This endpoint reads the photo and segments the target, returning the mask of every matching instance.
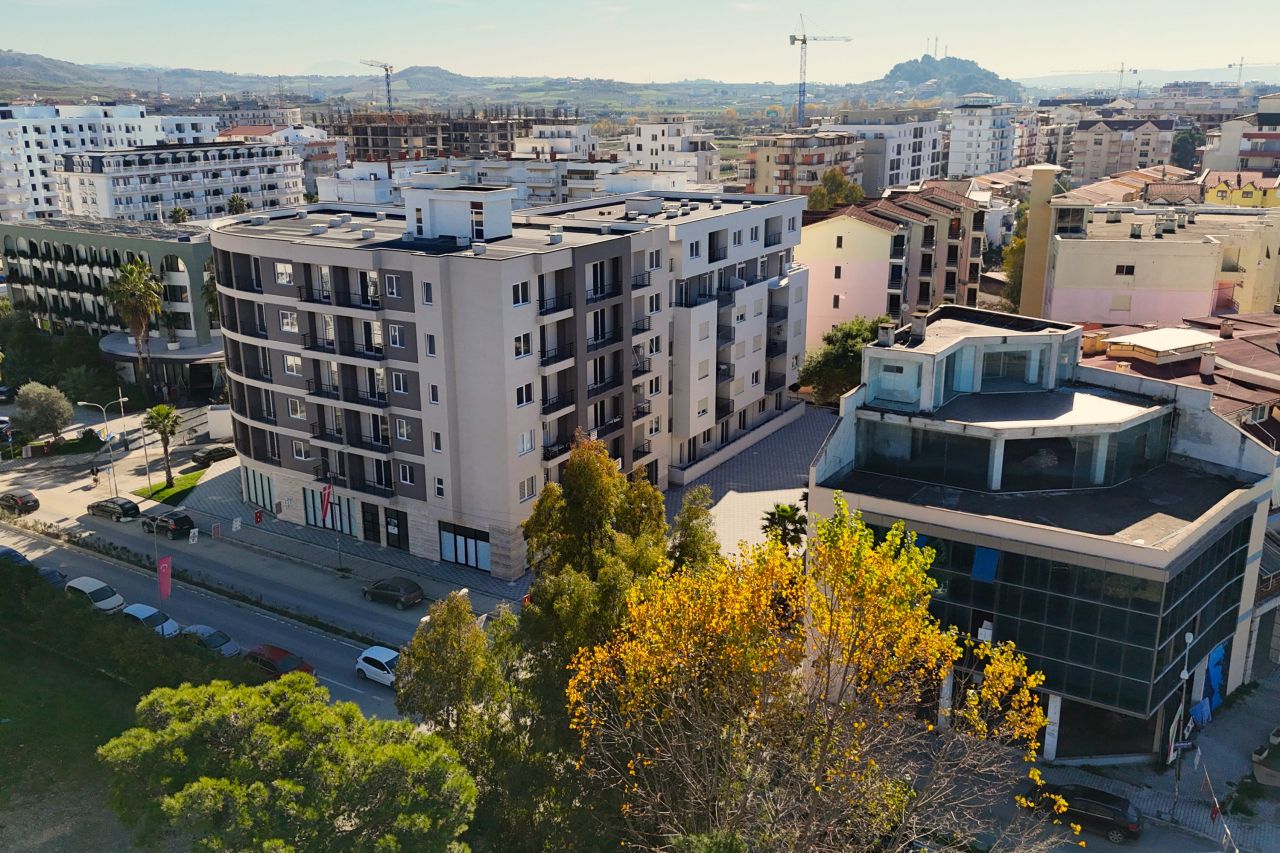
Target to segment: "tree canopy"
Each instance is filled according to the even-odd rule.
[[[1197,168],[1199,159],[1198,149],[1206,143],[1206,136],[1203,130],[1198,127],[1179,129],[1173,136],[1171,160],[1173,165],[1186,169],[1193,170]]]
[[[109,286],[106,296],[134,338],[139,379],[143,374],[144,347],[152,319],[162,310],[162,301],[160,283],[150,265],[139,258],[122,265],[114,281]]]
[[[227,210],[228,214],[233,215],[239,215],[249,211],[249,204],[241,195],[233,193],[228,199]]]
[[[59,389],[36,382],[28,382],[19,389],[16,398],[17,410],[14,417],[15,426],[32,436],[57,435],[71,423],[73,416],[73,410],[66,396]]]
[[[841,168],[832,166],[822,176],[819,186],[813,188],[808,195],[808,209],[818,211],[828,210],[834,207],[845,207],[863,200],[866,195],[860,185],[849,180]]]
[[[250,687],[215,681],[206,685],[156,689],[138,704],[136,726],[99,748],[99,756],[112,771],[110,803],[126,823],[138,827],[144,840],[165,827],[178,827],[206,850],[348,851],[462,851],[468,848],[458,840],[472,816],[476,785],[441,737],[416,730],[411,722],[367,720],[353,703],[330,703],[328,692],[307,675],[293,674],[267,684]]]
[[[799,384],[811,387],[815,403],[832,404],[843,394],[861,382],[861,364],[862,348],[876,339],[879,323],[889,321],[887,315],[875,318],[856,317],[824,333],[822,346],[815,350],[808,352],[799,374]]]
[[[142,425],[144,429],[154,432],[160,439],[166,479],[166,488],[172,488],[174,484],[170,454],[170,443],[181,427],[183,420],[180,412],[172,404],[162,403],[154,406],[147,410],[142,420]]]

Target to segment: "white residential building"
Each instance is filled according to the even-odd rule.
[[[941,125],[936,109],[894,109],[846,110],[829,123],[819,123],[818,131],[852,134],[862,142],[862,186],[868,196],[878,196],[887,188],[941,177],[942,161]]]
[[[317,182],[320,177],[331,177],[346,164],[346,143],[344,139],[332,137],[324,130],[310,125],[297,124],[285,126],[268,126],[242,125],[226,129],[218,134],[218,141],[264,142],[290,145],[302,160],[303,178],[305,192],[317,194]]]
[[[516,137],[513,144],[515,158],[588,160],[596,158],[599,148],[599,141],[592,131],[590,123],[570,124],[535,124],[531,126],[527,136]]]
[[[204,219],[224,215],[231,196],[239,195],[253,211],[295,206],[303,202],[302,162],[290,144],[238,143],[145,146],[64,154],[55,176],[63,210],[79,215],[140,221],[158,221],[166,219],[174,208],[184,208],[191,219]]]
[[[462,183],[457,174],[419,174],[404,188],[399,206],[331,204],[220,220],[212,225],[234,426],[245,500],[280,513],[283,518],[513,579],[527,570],[521,524],[545,483],[558,481],[576,430],[602,440],[623,471],[643,470],[659,488],[693,479],[798,416],[803,407],[786,395],[803,357],[806,270],[792,262],[805,200],[793,197],[631,194],[516,212],[513,188]],[[334,486],[328,514],[321,512],[320,488]]]
[[[948,177],[972,176],[1007,170],[1013,166],[1014,150],[1014,135],[1012,120],[1016,109],[1013,105],[1001,103],[997,97],[984,93],[972,93],[961,97],[962,104],[953,110],[949,152]]]
[[[139,105],[82,105],[0,106],[0,220],[55,216],[60,212],[57,187],[53,174],[64,154],[93,149],[145,146],[167,143],[188,144],[214,141],[216,119],[209,116],[153,116]]]
[[[691,172],[693,183],[718,183],[720,179],[720,156],[713,133],[705,131],[701,122],[682,116],[659,116],[646,123],[637,124],[624,139],[623,159],[645,170],[681,169]]]

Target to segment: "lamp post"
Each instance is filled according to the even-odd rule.
[[[1189,663],[1190,650],[1195,637],[1193,632],[1188,631],[1184,635],[1185,648],[1184,653],[1184,664],[1180,673],[1181,685],[1180,712],[1178,718],[1182,728],[1175,735],[1175,745],[1177,738],[1181,738],[1185,725],[1182,721],[1182,715],[1188,713],[1186,706],[1188,683],[1190,678]],[[1179,802],[1182,759],[1183,750],[1177,749],[1177,764],[1175,770],[1175,797],[1174,804],[1175,810]]]
[[[123,402],[127,402],[128,398],[121,396],[119,398],[104,405],[85,401],[77,401],[77,405],[97,408],[103,413],[104,433],[111,465],[110,470],[113,491],[113,495],[118,497],[118,485],[114,468],[114,454],[110,439],[109,421],[106,407],[119,402],[123,411]]]

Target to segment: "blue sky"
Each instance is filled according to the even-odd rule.
[[[809,79],[830,82],[860,81],[881,76],[894,62],[919,56],[935,33],[951,55],[973,59],[1007,77],[1021,77],[1070,70],[1098,70],[1124,63],[1141,68],[1224,67],[1236,58],[1231,40],[1205,39],[1213,24],[1193,25],[1212,7],[1190,0],[1170,0],[1150,9],[1148,34],[1134,36],[1139,12],[1111,0],[1079,0],[1070,4],[1040,1],[964,5],[950,0],[804,0],[801,4],[771,0],[291,0],[0,0],[0,46],[77,62],[115,62],[217,69],[250,73],[357,73],[359,59],[381,59],[397,65],[436,65],[469,75],[540,75],[608,77],[641,83],[701,77],[733,81],[792,80],[799,58],[787,40],[805,13],[810,34],[849,35],[853,42],[812,45],[809,55]]]

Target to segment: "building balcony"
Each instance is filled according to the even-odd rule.
[[[567,391],[555,396],[544,399],[541,407],[543,416],[549,416],[564,409],[575,406],[575,394],[571,391]]]
[[[782,240],[782,236],[781,232],[765,233],[764,245],[766,248],[778,245]]]
[[[687,308],[693,308],[703,305],[716,299],[717,295],[715,291],[708,290],[706,291],[687,292],[677,295],[672,302],[672,307]]]
[[[383,344],[374,344],[362,342],[352,342],[349,347],[345,347],[343,354],[365,359],[380,361],[385,360],[386,356]]]
[[[349,446],[385,454],[390,454],[391,450],[389,441],[380,436],[375,436],[364,434],[352,437]]]
[[[784,323],[788,319],[789,313],[789,309],[787,305],[783,304],[777,305],[772,304],[768,307],[767,316],[767,322],[770,324]]]
[[[633,409],[633,421],[651,415],[652,407],[650,400],[644,399],[636,403]]]
[[[772,393],[786,386],[786,375],[783,373],[769,373],[766,378],[765,389],[765,393]]]
[[[646,315],[633,321],[632,330],[633,335],[638,335],[646,333],[652,330],[652,318]]]
[[[891,248],[890,259],[893,260],[903,260],[906,256],[906,247],[904,246],[895,245]]]
[[[765,350],[766,354],[766,358],[773,358],[785,355],[787,351],[787,344],[785,340],[771,340],[767,342]]]
[[[546,315],[569,309],[573,306],[572,294],[568,292],[557,294],[539,300],[539,315]]]
[[[348,307],[370,310],[381,310],[382,306],[380,293],[364,291],[357,289],[352,289],[346,295],[345,305]]]
[[[383,408],[389,405],[387,392],[375,390],[347,387],[344,399],[350,402]]]
[[[615,283],[604,287],[588,289],[586,293],[586,303],[591,304],[613,298],[621,295],[621,288],[619,284]]]
[[[307,379],[307,395],[332,400],[341,399],[341,391],[338,385],[320,381],[313,379]]]
[[[544,443],[542,450],[542,454],[544,461],[550,462],[568,455],[572,446],[572,436],[561,436],[554,441],[549,443]]]
[[[735,336],[735,327],[731,324],[717,324],[717,346],[726,346],[733,343]]]
[[[731,398],[717,397],[715,405],[715,419],[717,422],[728,418],[734,411],[734,403]]]
[[[615,330],[600,337],[592,338],[588,338],[587,343],[587,352],[593,352],[622,341],[621,330]]]
[[[332,353],[336,352],[336,342],[334,338],[321,336],[308,333],[303,333],[302,338],[303,350]]]
[[[330,444],[345,445],[346,441],[344,432],[339,428],[333,425],[312,422],[310,426],[313,439]]]
[[[733,363],[729,362],[717,362],[716,369],[716,378],[717,384],[721,384],[732,381],[735,376],[735,367]]]
[[[652,271],[645,271],[645,272],[634,274],[631,280],[631,285],[633,290],[645,288],[652,284]]]
[[[349,486],[353,490],[378,497],[387,498],[393,498],[396,494],[394,487],[387,485],[379,485],[375,483],[365,482],[354,482]]]
[[[540,351],[540,366],[547,367],[572,359],[574,355],[574,343],[568,343],[556,347],[545,349]]]
[[[609,420],[593,429],[589,431],[589,436],[594,439],[603,439],[616,433],[622,429],[624,420],[620,415]]]
[[[593,397],[598,396],[618,387],[622,384],[622,375],[619,373],[602,379],[593,384],[589,384],[587,388],[588,397]]]
[[[637,359],[633,364],[632,373],[633,378],[638,378],[648,373],[652,372],[652,360],[648,358]]]
[[[653,452],[651,440],[645,440],[636,442],[633,451],[633,458],[638,459]]]
[[[708,257],[709,261],[713,263],[723,261],[727,258],[728,251],[726,246],[714,246],[709,249]]]

